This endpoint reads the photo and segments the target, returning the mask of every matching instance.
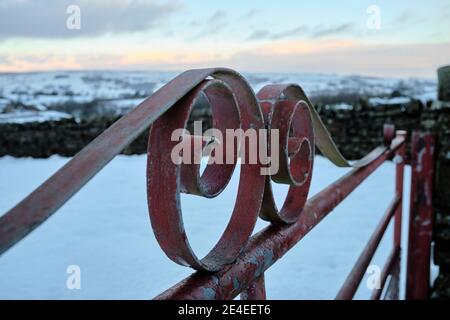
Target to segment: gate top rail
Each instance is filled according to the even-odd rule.
[[[340,153],[312,104],[300,86],[294,84],[265,86],[255,95],[248,83],[241,75],[231,69],[213,68],[186,71],[173,79],[102,133],[39,187],[0,218],[0,255],[22,239],[55,212],[111,160],[139,135],[150,127],[147,167],[147,191],[150,220],[157,240],[167,256],[177,263],[200,270],[218,272],[213,275],[197,273],[157,298],[230,298],[242,291],[247,289],[262,275],[264,271],[296,243],[384,161],[392,157],[404,144],[405,136],[401,132],[395,136],[395,128],[390,125],[384,127],[385,143],[360,160],[350,164]],[[229,128],[246,130],[251,129],[279,131],[279,149],[280,169],[266,176],[260,173],[268,167],[260,159],[255,163],[242,163],[237,198],[230,221],[218,243],[204,258],[198,258],[190,246],[183,224],[180,201],[180,192],[207,197],[215,197],[226,187],[239,157],[235,151],[233,164],[209,164],[201,175],[197,164],[174,163],[170,155],[178,142],[170,138],[174,130],[186,128],[193,106],[205,100],[211,108],[214,128],[222,132]],[[354,168],[349,173],[307,201],[313,166],[315,144],[322,154],[338,166]],[[270,182],[289,184],[289,190],[284,203],[280,210],[276,207]],[[206,147],[203,142],[196,148],[197,135],[185,135],[187,144],[194,146],[193,158],[200,156]],[[270,227],[250,238],[258,216],[273,223]],[[271,139],[259,139],[257,144],[266,145],[269,151],[276,148]],[[244,145],[241,155],[247,158],[251,151],[249,145]]]
[[[289,225],[271,224],[250,238],[244,250],[234,263],[213,274],[206,273],[198,271],[154,298],[157,299],[232,299],[245,290],[256,280],[273,264],[295,245],[371,174],[385,161],[393,156],[405,143],[405,138],[403,134],[396,137],[389,148],[377,157],[369,164],[360,168],[355,168],[325,188],[307,201],[298,220],[294,223]],[[399,197],[397,196],[395,202],[398,206]]]

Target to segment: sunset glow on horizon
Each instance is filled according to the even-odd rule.
[[[31,71],[105,69],[118,70],[177,70],[214,66],[224,66],[242,71],[265,72],[295,72],[354,73],[380,76],[433,77],[437,67],[450,61],[450,3],[444,0],[424,1],[420,0],[410,1],[323,1],[319,3],[292,1],[275,2],[245,1],[229,1],[221,3],[189,0],[112,0],[64,0],[56,2],[45,0],[0,0],[0,72],[27,72]],[[71,4],[80,8],[80,29],[68,29],[66,23],[71,14],[66,11]],[[373,15],[371,5],[379,9],[380,29],[370,29],[367,22]]]

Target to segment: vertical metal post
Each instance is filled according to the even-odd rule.
[[[243,300],[266,300],[265,284],[264,273],[256,279],[246,290],[242,291],[240,296],[242,301]]]
[[[400,203],[395,213],[394,222],[394,246],[399,247],[401,246],[401,238],[402,216],[403,190],[404,180],[404,170],[405,156],[406,142],[397,150],[394,160],[396,164],[396,172],[395,191],[397,196],[400,197]],[[406,138],[406,131],[401,130],[396,132],[396,136],[402,136]]]
[[[402,225],[403,199],[404,173],[406,142],[397,150],[394,160],[396,164],[395,190],[396,194],[400,199],[400,202],[394,214],[394,231],[393,240],[395,248],[399,248],[399,253],[401,246]],[[398,300],[399,296],[400,276],[400,265],[401,255],[400,253],[394,258],[393,267],[390,273],[391,278],[390,279],[388,289],[388,293],[385,297],[385,299]],[[400,130],[396,132],[396,136],[401,136],[406,139],[407,131]]]
[[[400,254],[392,266],[392,268],[390,272],[390,278],[386,291],[385,296],[382,298],[385,300],[398,300],[399,298],[399,292],[400,270]]]
[[[434,170],[434,155],[435,143],[434,138],[431,134],[414,132],[412,136],[411,186],[410,210],[409,223],[409,234],[407,268],[406,299],[428,299],[430,290],[430,262],[433,218],[433,205],[432,201]]]

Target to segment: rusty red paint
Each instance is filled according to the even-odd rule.
[[[248,100],[254,99],[253,93],[246,81],[235,71],[223,68],[189,70],[181,74],[169,82],[140,104],[131,112],[121,118],[84,148],[65,165],[40,186],[13,208],[0,217],[0,255],[31,232],[53,214],[81,188],[98,172],[157,119],[208,77],[213,76],[218,78],[227,77],[233,78],[233,84],[241,93],[242,103]],[[260,110],[256,111],[249,108],[248,120],[252,122],[261,123],[262,116]]]
[[[248,94],[250,87],[244,87],[236,75],[222,73],[219,80],[206,80],[155,122],[150,131],[148,150],[147,181],[148,201],[149,212],[154,233],[161,247],[170,259],[182,265],[189,266],[199,270],[218,271],[225,265],[233,262],[249,238],[256,222],[261,206],[265,176],[260,175],[261,163],[251,164],[247,162],[242,164],[237,198],[230,221],[215,247],[202,260],[196,256],[188,241],[182,219],[180,191],[206,197],[216,196],[224,189],[230,179],[237,161],[236,147],[232,164],[208,164],[201,177],[198,164],[175,164],[171,158],[173,149],[179,141],[171,141],[171,135],[175,130],[186,127],[192,108],[201,96],[205,96],[211,107],[214,127],[225,135],[225,129],[264,129],[264,123],[258,104],[254,96]],[[245,145],[244,155],[248,160],[249,146]],[[227,145],[225,140],[220,142],[226,151]]]
[[[396,134],[395,130],[395,126],[391,124],[385,124],[383,127],[383,134],[384,144],[388,146],[389,146]]]
[[[386,261],[380,276],[380,280],[379,283],[380,287],[374,289],[371,296],[371,300],[379,300],[380,298],[386,283],[386,281],[389,275],[393,275],[395,278],[396,268],[398,264],[399,266],[400,260],[400,246],[394,246],[391,251]],[[397,287],[398,289],[398,282]]]
[[[392,217],[394,217],[394,246],[393,253],[400,248],[401,232],[402,201],[403,197],[403,178],[404,164],[405,144],[402,144],[397,150],[395,154],[396,170],[395,192],[394,199],[388,208],[385,214],[366,245],[352,270],[348,276],[336,297],[339,300],[345,300],[352,299],[379,244]],[[385,144],[390,145],[392,140],[395,129],[393,125],[384,125],[384,138]],[[396,138],[406,140],[406,131],[396,131]],[[394,257],[391,255],[385,264],[389,266],[393,263],[389,260]],[[386,279],[383,279],[383,286]],[[382,275],[386,277],[390,274]],[[389,269],[386,272],[390,271],[390,266]]]
[[[383,236],[390,221],[397,209],[401,200],[401,199],[397,194],[392,201],[383,217],[377,226],[360,256],[341,288],[336,297],[337,300],[347,300],[352,299],[356,291],[377,248]]]
[[[430,291],[430,263],[433,217],[433,200],[432,196],[434,176],[434,155],[435,143],[433,135],[425,133],[414,132],[412,136],[411,186],[410,203],[409,232],[407,267],[406,299],[428,299]]]
[[[386,287],[385,294],[383,298],[385,300],[398,300],[400,295],[400,289],[399,285],[400,281],[400,258],[399,258],[395,260],[394,261],[389,274],[389,279],[388,283]]]
[[[268,85],[264,87],[256,94],[264,115],[266,125],[269,130],[278,129],[280,136],[280,144],[279,157],[280,167],[277,173],[266,178],[263,202],[260,217],[265,220],[280,223],[294,223],[298,218],[306,202],[312,177],[315,148],[314,132],[310,113],[306,104],[304,92],[298,85]],[[270,180],[276,182],[291,185],[281,210],[276,207]]]
[[[383,287],[390,274],[387,298],[398,298],[399,262],[404,161],[397,161],[404,158],[406,132],[396,132],[393,125],[385,125],[383,129],[384,146],[378,147],[361,160],[356,168],[307,201],[312,175],[315,150],[315,144],[339,166],[348,165],[335,146],[308,98],[298,85],[267,85],[255,96],[245,79],[230,69],[215,68],[187,71],[178,76],[101,134],[62,168],[20,203],[0,218],[0,255],[48,218],[126,146],[151,125],[148,149],[147,178],[148,204],[150,220],[158,242],[169,258],[180,264],[201,270],[160,295],[158,299],[186,298],[191,299],[229,299],[241,294],[242,299],[266,299],[264,272],[315,226],[382,163],[396,155],[396,193],[393,201],[338,295],[340,299],[351,299],[391,218],[395,216],[394,249],[387,261],[382,276]],[[259,162],[242,164],[237,198],[230,221],[218,242],[204,258],[197,257],[190,245],[183,224],[180,200],[180,192],[208,198],[214,197],[224,190],[235,168],[238,159],[236,139],[232,164],[209,164],[201,175],[199,164],[176,164],[171,157],[173,148],[178,142],[171,139],[172,130],[186,128],[191,111],[200,98],[210,104],[214,127],[223,133],[227,129],[260,129],[279,130],[279,148],[280,170],[270,176],[261,175],[261,170],[267,166]],[[427,157],[423,155],[431,152],[433,143],[427,135],[413,141],[417,173],[413,169],[412,209],[415,216],[429,223],[431,184],[429,177],[434,169]],[[422,226],[414,219],[410,232],[410,245],[417,250],[410,253],[408,263],[408,274],[419,278],[420,288],[411,289],[416,296],[426,291],[424,280],[429,274],[424,265],[429,256],[430,225]],[[187,135],[183,141],[191,152],[191,160],[198,160],[208,143],[201,136]],[[270,181],[289,185],[289,191],[280,210],[276,207]],[[265,220],[272,221],[272,225],[250,238],[258,215]],[[259,140],[257,144],[265,144],[271,152],[271,140]],[[249,149],[247,144],[242,155],[249,159]],[[374,292],[374,298],[379,298],[381,290]],[[219,141],[227,150],[227,140]],[[411,261],[417,262],[421,265],[410,267]]]
[[[197,272],[157,296],[156,299],[232,299],[246,289],[274,263],[299,241],[376,169],[386,160],[392,157],[398,148],[404,144],[404,137],[396,137],[393,141],[390,148],[375,158],[371,163],[364,167],[354,169],[324,189],[307,201],[298,220],[292,224],[272,224],[250,238],[245,248],[234,263],[213,274],[207,274],[203,272]]]
[[[265,300],[266,298],[265,281],[264,272],[263,274],[259,276],[256,280],[252,282],[246,290],[242,291],[241,296],[240,294],[241,300]]]
[[[401,200],[395,213],[394,228],[394,246],[400,247],[401,241],[402,218],[403,204],[404,173],[405,157],[405,153],[406,145],[402,145],[398,150],[394,159],[396,166],[395,190],[397,195],[401,198]],[[397,131],[397,135],[406,138],[407,132],[405,131]]]

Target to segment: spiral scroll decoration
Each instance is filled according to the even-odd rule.
[[[66,164],[14,207],[0,217],[0,255],[25,237],[52,215],[110,161],[141,134],[150,127],[147,163],[147,195],[150,220],[157,240],[168,257],[179,264],[206,271],[216,271],[233,262],[246,245],[255,225],[258,216],[273,223],[286,224],[297,222],[306,201],[312,176],[315,146],[335,165],[343,167],[362,167],[372,162],[385,152],[392,140],[395,132],[393,126],[385,127],[385,146],[379,147],[360,160],[350,164],[339,151],[309,99],[299,85],[271,85],[264,87],[256,96],[243,76],[232,70],[223,68],[185,70],[117,121],[84,148]],[[230,220],[218,242],[204,258],[198,258],[190,246],[183,224],[180,199],[180,192],[208,198],[215,197],[223,191],[229,181],[238,162],[238,154],[245,159],[251,159],[250,145],[241,144],[238,151],[228,140],[218,139],[224,149],[231,150],[231,163],[210,163],[201,174],[199,164],[173,161],[172,152],[178,142],[171,140],[173,131],[185,128],[194,105],[200,102],[209,104],[212,110],[213,127],[221,133],[229,129],[278,131],[277,151],[271,138],[258,136],[256,150],[261,145],[276,154],[281,162],[278,170],[267,176],[268,163],[261,161],[240,162],[240,177],[237,197]],[[279,211],[275,205],[270,182],[289,184],[289,190],[282,207]],[[182,139],[182,143],[193,147],[192,158],[198,159],[209,145],[200,137],[194,135]]]
[[[175,262],[200,270],[215,271],[219,270],[225,265],[233,262],[246,243],[254,228],[261,206],[263,196],[265,176],[260,174],[261,164],[241,164],[241,171],[237,197],[231,218],[221,238],[211,251],[202,260],[197,257],[190,246],[183,224],[180,201],[180,191],[207,197],[216,196],[223,190],[231,177],[235,164],[216,164],[208,165],[203,174],[199,175],[199,166],[194,164],[174,164],[171,159],[171,149],[177,144],[170,139],[173,130],[186,127],[189,115],[195,102],[203,96],[211,105],[214,127],[222,131],[227,128],[256,129],[264,129],[263,117],[257,101],[250,87],[242,77],[232,72],[223,71],[210,74],[211,79],[203,81],[177,103],[153,124],[149,135],[147,172],[148,182],[148,201],[150,217],[155,235],[164,252]],[[249,149],[243,150],[246,155]]]
[[[310,112],[306,103],[302,98],[304,94],[300,87],[293,85],[273,85],[264,87],[256,96],[243,77],[232,71],[223,69],[211,73],[177,102],[153,124],[150,130],[148,149],[147,182],[149,214],[156,239],[169,258],[178,263],[198,270],[218,271],[225,265],[233,262],[246,244],[254,228],[258,215],[263,219],[277,223],[292,223],[298,218],[306,201],[311,180],[314,155],[314,133]],[[241,170],[237,197],[231,218],[219,241],[207,255],[201,259],[196,256],[189,243],[183,223],[180,199],[180,193],[186,193],[210,198],[218,195],[226,186],[231,177],[237,161],[232,164],[209,164],[201,175],[198,164],[173,163],[170,152],[178,142],[171,140],[171,134],[175,129],[186,128],[193,106],[201,99],[206,100],[212,109],[213,127],[223,132],[227,129],[279,129],[279,149],[280,169],[271,176],[261,175],[262,164],[240,164]],[[275,205],[270,181],[291,185],[284,204],[279,213]],[[249,151],[248,145],[242,152],[247,156]],[[194,150],[195,156],[201,155],[201,150]],[[270,141],[263,141],[271,150]]]
[[[166,103],[166,110],[151,126],[148,145],[147,182],[148,207],[151,223],[158,243],[169,258],[179,264],[203,271],[218,271],[228,264],[233,263],[246,244],[253,230],[258,217],[276,224],[289,224],[297,221],[306,202],[312,176],[316,144],[324,155],[338,166],[358,167],[366,165],[385,151],[387,147],[381,147],[362,159],[351,164],[340,153],[311,103],[300,86],[294,84],[265,86],[255,95],[248,83],[241,75],[230,69],[208,69],[190,70],[175,78],[151,97],[155,101],[161,100]],[[197,257],[190,245],[184,228],[181,209],[180,192],[210,198],[215,197],[223,191],[231,177],[238,159],[237,150],[233,151],[234,162],[230,164],[209,164],[201,175],[199,164],[173,163],[171,156],[172,150],[178,142],[170,140],[173,130],[186,128],[193,106],[200,101],[208,103],[212,111],[213,127],[223,133],[227,129],[254,129],[279,130],[278,145],[279,170],[270,175],[262,175],[260,170],[267,167],[267,163],[241,163],[240,177],[237,197],[230,220],[219,241],[204,258]],[[281,210],[276,207],[270,181],[289,185],[289,190]],[[194,148],[191,158],[200,157],[206,144],[202,141],[199,148]],[[272,152],[271,139],[259,139],[257,144],[263,144]],[[249,146],[245,145],[240,155],[249,158]],[[189,136],[185,143],[195,145],[196,136]],[[170,104],[165,101],[166,97],[171,97]],[[388,134],[387,143],[393,138]],[[220,141],[226,149],[226,141]]]
[[[310,112],[306,102],[303,98],[303,92],[299,86],[293,85],[267,85],[258,92],[257,97],[264,114],[266,126],[271,130],[278,129],[280,133],[280,139],[279,144],[282,149],[279,150],[280,167],[277,173],[266,179],[263,205],[259,216],[265,220],[282,223],[293,223],[299,216],[307,198],[311,181],[315,149],[314,134]],[[270,179],[276,182],[291,185],[280,212],[276,206],[271,185]]]

